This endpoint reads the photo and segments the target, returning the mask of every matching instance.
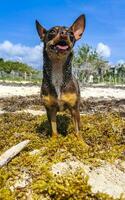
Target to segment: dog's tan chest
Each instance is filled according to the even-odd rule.
[[[62,109],[65,103],[66,104],[67,104],[71,106],[72,107],[76,104],[77,98],[77,97],[76,93],[72,93],[68,92],[69,93],[62,93],[59,100],[59,98],[56,98],[50,95],[45,96],[45,95],[42,96],[43,102],[45,105],[45,106],[50,107],[50,106],[59,105],[57,106],[61,109],[59,110],[64,110]]]
[[[77,100],[77,96],[76,93],[72,93],[68,92],[69,93],[63,93],[61,96],[61,100],[60,98],[61,102],[67,103],[72,106],[74,106]]]

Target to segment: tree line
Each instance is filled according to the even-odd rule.
[[[26,64],[16,61],[6,61],[2,58],[0,58],[0,72],[4,72],[10,74],[12,71],[20,73],[24,73],[26,72],[28,74],[32,73],[33,74],[39,73],[38,72],[38,70],[36,70]]]
[[[75,55],[73,61],[74,68],[80,69],[81,73],[79,73],[79,78],[81,79],[85,78],[85,79],[89,78],[89,76],[93,75],[95,79],[98,79],[103,82],[104,81],[109,81],[111,80],[115,82],[120,82],[120,81],[125,83],[125,63],[118,63],[114,65],[111,65],[108,61],[104,59],[104,57],[97,53],[96,49],[94,49],[90,46],[86,44],[79,47],[75,53]]]

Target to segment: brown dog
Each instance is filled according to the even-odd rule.
[[[69,109],[71,113],[74,123],[76,136],[79,137],[80,119],[79,105],[80,103],[80,92],[78,82],[72,74],[72,69],[73,47],[76,41],[81,38],[85,28],[85,16],[81,15],[73,24],[70,28],[62,26],[57,26],[53,27],[47,31],[44,27],[40,25],[38,21],[36,21],[36,27],[39,35],[44,44],[43,53],[43,78],[41,90],[41,96],[43,104],[45,107],[47,112],[47,116],[50,123],[51,124],[52,134],[53,137],[57,137],[58,133],[57,132],[56,116],[57,112],[62,110]]]

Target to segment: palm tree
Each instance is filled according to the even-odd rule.
[[[73,62],[74,68],[76,68],[76,67],[81,69],[85,75],[87,77],[91,75],[92,74],[96,74],[99,78],[100,76],[100,80],[102,80],[102,78],[105,72],[108,67],[108,62],[103,59],[97,52],[96,49],[94,49],[88,45],[86,44],[87,45],[83,45],[83,46],[78,48],[77,53],[75,55]]]

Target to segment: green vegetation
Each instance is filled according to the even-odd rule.
[[[113,200],[113,198],[105,194],[98,193],[94,194],[91,190],[91,188],[88,184],[88,178],[82,170],[71,174],[56,176],[52,174],[52,166],[59,162],[63,162],[69,159],[75,158],[86,164],[90,164],[94,166],[100,165],[99,159],[113,162],[117,159],[125,160],[125,139],[124,135],[125,127],[125,121],[116,114],[111,113],[103,114],[85,115],[81,117],[81,133],[84,141],[78,141],[74,134],[74,130],[71,119],[68,114],[57,115],[58,127],[60,133],[58,139],[54,140],[49,136],[50,132],[50,128],[47,121],[46,116],[33,116],[33,115],[24,113],[20,114],[8,113],[0,116],[0,154],[12,146],[23,140],[28,139],[31,141],[25,149],[11,161],[10,161],[8,165],[0,169],[0,200],[27,199],[31,195],[34,200],[42,199],[65,200],[103,200]],[[26,171],[32,179],[24,188],[18,188],[12,189],[15,183],[20,177],[21,171]],[[35,154],[30,153],[35,149],[40,149],[39,153]]]
[[[23,73],[25,72],[29,74],[32,73],[37,73],[37,70],[34,69],[26,64],[24,64],[20,62],[8,61],[4,61],[1,57],[0,62],[0,71],[2,71],[9,74],[10,73],[13,71]]]
[[[76,69],[76,73],[78,70],[78,77],[81,82],[89,82],[89,79],[90,75],[93,75],[93,81],[94,83],[98,83],[103,82],[103,83],[120,84],[125,83],[125,63],[121,64],[120,63],[112,66],[112,64],[111,66],[107,60],[106,60],[101,56],[97,53],[96,49],[94,49],[90,46],[86,44],[87,45],[83,45],[77,49],[73,62],[74,68]],[[86,81],[83,81],[84,80]]]
[[[107,66],[105,65],[109,62],[107,61],[101,56],[97,53],[96,49],[94,49],[90,46],[86,44],[84,46],[83,44],[80,48],[79,46],[78,49],[75,55],[74,60],[74,64],[77,64],[78,67],[82,66],[80,65],[88,64],[92,65],[93,70],[96,69],[98,69],[102,67]]]
[[[0,79],[4,81],[6,80],[11,81],[24,81],[22,80],[35,82],[37,81],[41,81],[41,76],[40,71],[36,70],[37,69],[34,69],[26,64],[20,62],[8,61],[4,61],[1,57],[0,60]]]

